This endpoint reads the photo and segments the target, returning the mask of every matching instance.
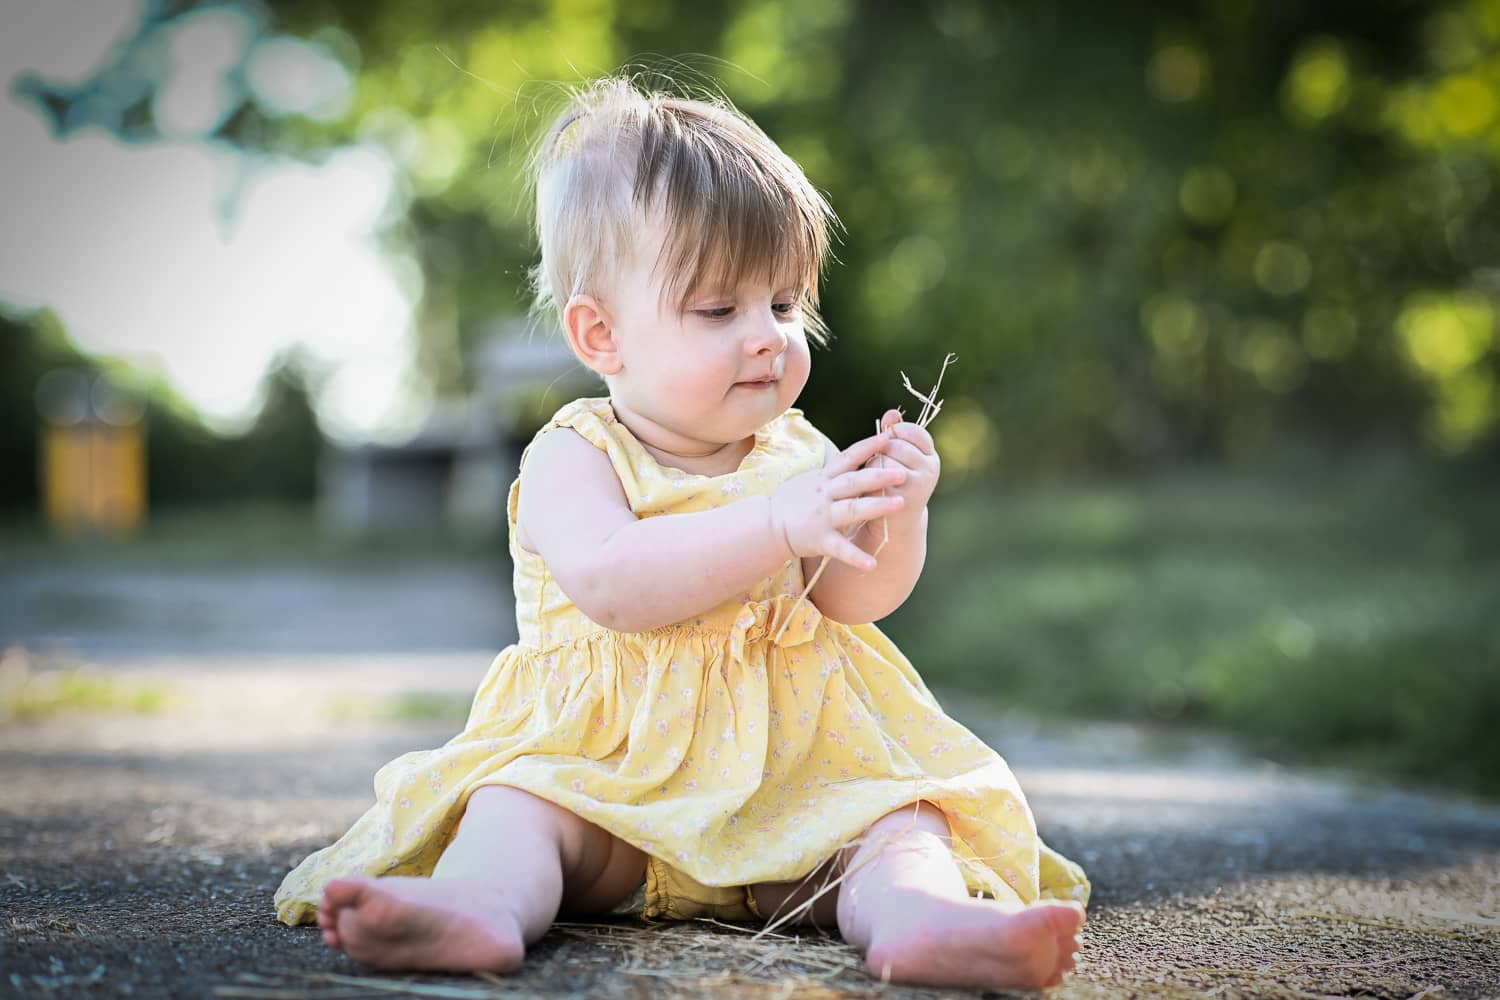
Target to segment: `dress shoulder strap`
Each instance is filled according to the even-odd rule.
[[[588,397],[572,401],[560,409],[536,435],[560,427],[569,427],[607,455],[632,511],[641,517],[721,505],[748,494],[769,494],[791,476],[825,464],[825,438],[795,407],[756,432],[756,444],[736,471],[716,476],[703,476],[661,466],[627,428],[616,417],[607,397]],[[510,516],[513,523],[516,507],[516,488],[511,489]]]
[[[553,428],[568,427],[606,453],[634,510],[642,494],[641,470],[643,458],[650,461],[640,444],[616,418],[607,397],[584,397],[572,401],[559,409],[537,433],[536,437]],[[524,465],[526,454],[523,450],[520,464]]]
[[[804,416],[803,411],[797,408],[789,408],[778,420],[772,423],[765,448],[777,461],[790,464],[793,468],[793,474],[823,466],[827,456],[827,443],[822,433]]]

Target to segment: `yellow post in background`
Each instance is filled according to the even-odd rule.
[[[123,537],[136,533],[145,521],[147,501],[143,408],[138,401],[111,385],[104,376],[93,376],[73,370],[62,370],[47,374],[38,386],[38,404],[42,414],[40,457],[43,507],[48,524],[59,534],[100,533]]]

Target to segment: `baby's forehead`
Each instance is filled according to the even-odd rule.
[[[798,277],[772,274],[763,269],[748,271],[728,272],[718,269],[669,273],[669,265],[664,261],[653,274],[653,284],[664,304],[686,306],[696,302],[733,300],[786,293],[800,295],[806,288],[807,282]]]
[[[807,264],[791,245],[768,245],[764,239],[752,247],[737,244],[731,227],[702,226],[706,220],[692,217],[674,218],[662,200],[649,205],[631,204],[627,220],[627,267],[658,290],[664,303],[684,304],[688,298],[723,297],[780,291],[802,292],[815,280],[815,274],[801,273]]]
[[[714,296],[737,296],[800,290],[806,283],[790,276],[775,276],[760,272],[723,279],[706,279],[701,281],[693,293],[699,297]]]

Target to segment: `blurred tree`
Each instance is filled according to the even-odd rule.
[[[836,440],[860,435],[883,406],[907,402],[896,371],[927,385],[946,350],[961,356],[944,386],[949,405],[934,428],[957,479],[1003,465],[1046,473],[1204,457],[1253,455],[1292,434],[1335,448],[1370,440],[1421,443],[1440,455],[1498,456],[1500,251],[1500,0],[1255,5],[1241,0],[1160,3],[1135,11],[1074,1],[1013,3],[748,0],[707,5],[671,0],[540,0],[510,5],[270,0],[257,15],[263,42],[296,35],[339,59],[358,81],[348,113],[330,121],[268,109],[249,88],[219,134],[245,147],[309,156],[350,141],[380,145],[404,173],[412,209],[391,237],[414,249],[425,270],[422,364],[446,392],[465,388],[467,352],[496,316],[526,309],[525,274],[534,254],[520,171],[526,148],[566,83],[616,68],[637,53],[709,53],[692,59],[636,58],[691,86],[720,87],[802,163],[848,226],[824,294],[834,347],[818,358],[805,404]],[[138,37],[91,85],[67,90],[26,82],[62,129],[89,123],[149,135],[153,34],[204,5],[183,0],[152,6]]]
[[[36,395],[37,385],[43,375],[58,369],[71,368],[88,371],[92,364],[70,343],[55,316],[49,312],[39,312],[26,317],[16,317],[0,311],[0,471],[0,509],[35,508],[39,490],[38,471],[39,417]]]
[[[53,313],[41,311],[20,318],[0,312],[0,471],[0,510],[36,510],[39,496],[38,445],[41,418],[37,403],[37,385],[47,373],[68,368],[93,376],[105,375],[145,400],[147,489],[150,506],[179,506],[251,498],[305,503],[313,498],[321,439],[310,399],[318,374],[308,359],[294,351],[279,357],[263,381],[261,412],[246,435],[225,437],[210,430],[162,378],[149,378],[118,363],[90,357],[73,345]]]
[[[310,502],[315,498],[317,466],[322,441],[312,401],[316,377],[310,359],[300,352],[290,351],[278,356],[262,382],[262,402],[259,415],[242,442],[243,458],[239,473],[244,481],[237,495],[297,502]]]

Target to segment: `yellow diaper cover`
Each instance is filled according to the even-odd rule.
[[[647,919],[688,920],[704,917],[725,921],[760,921],[762,917],[750,886],[706,886],[658,858],[648,856],[643,897],[640,912]]]

